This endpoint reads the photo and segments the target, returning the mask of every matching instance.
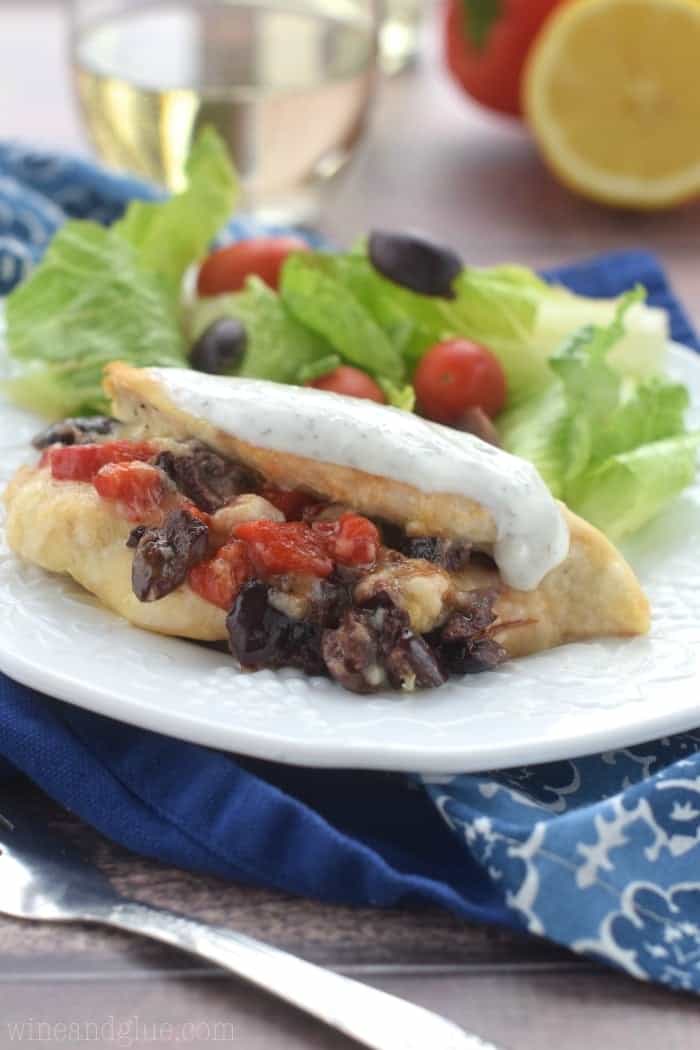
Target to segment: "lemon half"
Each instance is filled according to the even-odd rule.
[[[546,162],[567,186],[595,200],[624,207],[654,209],[679,203],[700,195],[700,0],[573,0],[554,11],[539,34],[528,59],[523,85],[525,114]]]

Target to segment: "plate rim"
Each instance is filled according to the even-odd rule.
[[[44,667],[4,646],[0,637],[0,670],[17,682],[60,701],[139,728],[225,752],[302,767],[368,770],[439,775],[476,772],[576,758],[606,750],[633,746],[661,736],[694,728],[700,721],[700,689],[696,703],[667,711],[663,706],[656,714],[646,716],[641,724],[612,726],[592,720],[592,728],[582,735],[578,726],[575,736],[565,728],[535,742],[519,740],[506,744],[483,743],[469,746],[426,742],[419,747],[405,743],[394,744],[381,738],[375,743],[355,743],[332,738],[291,739],[262,728],[238,727],[232,720],[224,732],[220,722],[213,723],[184,708],[165,712],[139,700],[127,700],[69,672]],[[700,355],[691,348],[670,341],[669,348],[694,361],[700,377]]]
[[[664,711],[647,720],[635,731],[622,726],[612,730],[607,726],[578,737],[582,744],[571,747],[558,737],[543,740],[531,746],[526,743],[511,745],[513,751],[494,745],[463,753],[459,748],[425,745],[420,749],[382,742],[381,749],[373,752],[368,746],[342,743],[293,741],[261,731],[234,728],[239,747],[222,739],[222,726],[202,722],[182,712],[171,714],[173,720],[166,728],[163,724],[163,713],[134,702],[134,713],[113,710],[125,702],[59,671],[51,677],[51,692],[47,693],[41,682],[41,669],[20,658],[5,659],[7,652],[0,650],[0,670],[18,683],[42,693],[47,697],[143,730],[226,753],[303,768],[369,771],[434,776],[452,776],[562,761],[638,745],[668,735],[690,730],[697,725],[685,708],[670,715]],[[697,702],[697,713],[700,717],[700,698]]]

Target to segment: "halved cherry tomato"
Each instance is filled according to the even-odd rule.
[[[288,490],[271,487],[262,488],[260,495],[283,513],[287,521],[297,521],[302,519],[305,510],[311,506],[318,505],[318,498],[299,490]]]
[[[235,539],[220,548],[213,557],[202,562],[191,569],[188,578],[191,588],[204,599],[227,611],[231,608],[239,591],[243,585],[253,574],[253,568],[248,554],[247,545],[241,540]]]
[[[368,399],[382,404],[386,403],[386,398],[382,390],[376,382],[365,372],[352,366],[341,365],[331,372],[310,381],[306,385],[319,389],[354,397]]]
[[[262,237],[238,242],[214,251],[201,265],[198,276],[197,291],[200,296],[211,296],[241,290],[248,276],[256,275],[274,290],[278,288],[281,268],[288,255],[294,252],[308,251],[308,245],[297,237]]]
[[[414,384],[420,409],[429,418],[438,422],[449,423],[457,420],[467,408],[480,407],[490,416],[494,416],[503,408],[506,398],[506,381],[503,369],[499,361],[489,350],[465,339],[452,339],[434,346],[422,357],[414,377]]]
[[[342,565],[356,567],[372,565],[376,562],[378,552],[381,541],[378,529],[370,520],[362,516],[350,512],[342,515],[336,522],[320,522],[312,524],[314,531],[323,536],[326,549],[331,558]]]
[[[42,458],[40,465],[46,461],[51,469],[52,477],[57,480],[90,482],[101,468],[109,463],[125,463],[137,460],[147,460],[156,454],[156,449],[147,442],[117,441],[98,444],[91,444],[68,446],[56,446],[49,448]]]
[[[102,499],[115,502],[123,515],[133,521],[143,521],[153,515],[158,509],[168,488],[166,480],[162,472],[150,464],[134,460],[127,463],[112,462],[105,465],[98,471],[93,480],[93,485]]]
[[[326,552],[323,540],[308,524],[297,522],[278,523],[267,520],[241,523],[235,529],[235,536],[248,544],[248,552],[256,570],[263,577],[296,572],[325,578],[332,572],[333,563]]]

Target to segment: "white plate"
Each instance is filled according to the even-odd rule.
[[[104,609],[73,583],[22,563],[9,553],[0,530],[0,668],[17,680],[66,701],[118,719],[190,741],[248,755],[302,765],[448,773],[532,763],[622,747],[700,724],[700,484],[696,484],[625,548],[650,597],[654,614],[650,637],[575,644],[507,664],[495,672],[453,681],[440,689],[404,697],[386,693],[367,698],[349,694],[332,683],[293,672],[240,674],[227,656],[187,642],[157,636],[135,628]],[[28,441],[40,426],[38,419],[3,402],[0,406],[0,487],[28,454]],[[695,404],[693,425],[700,426],[700,357],[676,345],[670,349],[669,371],[690,386]]]

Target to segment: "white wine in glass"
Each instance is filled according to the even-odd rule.
[[[92,143],[106,164],[150,178],[178,191],[185,183],[184,165],[193,138],[202,125],[213,125],[227,142],[242,180],[246,206],[268,220],[285,222],[311,218],[315,203],[314,188],[345,165],[364,128],[375,79],[377,24],[373,1],[343,0],[159,0],[144,2],[86,0],[74,5],[72,51],[78,96]]]

